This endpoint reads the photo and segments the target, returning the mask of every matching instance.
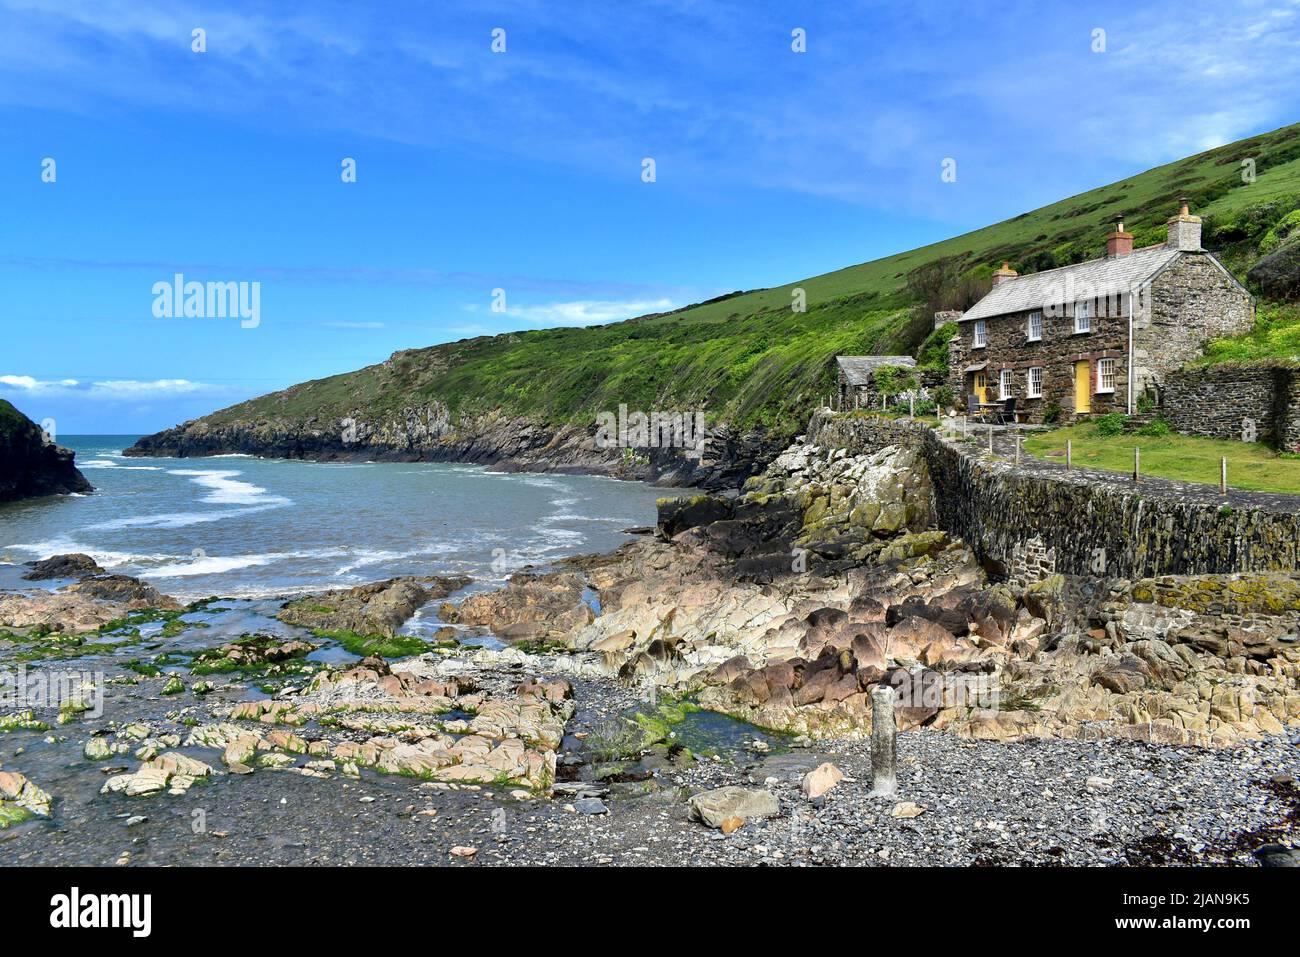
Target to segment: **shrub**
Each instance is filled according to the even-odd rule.
[[[1165,419],[1157,418],[1151,421],[1137,430],[1138,434],[1143,436],[1156,437],[1167,436],[1173,431]]]
[[[934,399],[937,406],[946,409],[954,407],[954,395],[950,387],[946,386],[939,386],[934,393]]]
[[[1044,424],[1054,424],[1058,422],[1061,415],[1062,409],[1058,402],[1052,401],[1046,407],[1044,413]]]
[[[881,365],[875,369],[873,376],[877,391],[887,397],[892,397],[906,391],[917,388],[917,382],[912,369],[908,367],[892,365]]]
[[[1098,417],[1095,422],[1097,433],[1103,437],[1112,437],[1123,433],[1126,416],[1119,412],[1113,412]]]

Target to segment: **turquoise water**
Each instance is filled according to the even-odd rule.
[[[481,582],[501,581],[524,564],[542,564],[569,555],[608,550],[629,539],[622,529],[654,523],[656,499],[662,492],[644,484],[587,476],[501,474],[476,466],[423,463],[318,463],[237,456],[190,459],[122,457],[135,436],[61,436],[59,442],[77,451],[77,465],[97,489],[91,495],[48,498],[0,506],[0,563],[18,563],[66,552],[87,552],[108,570],[145,578],[166,593],[185,598],[213,595],[255,597],[350,585],[399,575],[468,574]]]

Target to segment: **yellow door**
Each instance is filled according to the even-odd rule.
[[[987,380],[985,371],[977,371],[974,375],[974,391],[981,403],[987,402]]]
[[[1090,408],[1091,385],[1090,380],[1090,362],[1086,361],[1075,362],[1075,413],[1090,413]]]

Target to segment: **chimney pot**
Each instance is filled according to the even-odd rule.
[[[1107,258],[1115,258],[1125,256],[1131,253],[1133,249],[1133,234],[1125,231],[1122,215],[1115,216],[1116,230],[1108,235],[1106,245],[1106,252]]]

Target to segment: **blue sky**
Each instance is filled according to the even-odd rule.
[[[511,330],[611,321],[740,289],[780,284],[951,236],[1191,153],[1300,119],[1300,0],[1231,3],[835,3],[535,2],[235,3],[0,0],[0,393],[36,420],[53,418],[62,434],[149,432],[285,385],[382,361],[395,350]],[[237,318],[155,316],[153,287],[178,273],[198,282],[260,282],[259,324],[245,329]],[[943,159],[957,160],[957,182],[940,181]],[[343,158],[356,160],[356,183],[341,182]],[[791,50],[794,29],[806,30],[806,53]],[[643,159],[654,158],[656,182],[642,182]],[[192,51],[193,29],[206,31],[206,52]],[[505,30],[505,53],[491,50],[495,28]],[[496,288],[505,290],[505,312],[491,310]],[[54,159],[55,182],[42,181],[45,158]]]

